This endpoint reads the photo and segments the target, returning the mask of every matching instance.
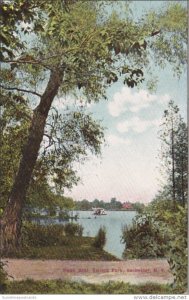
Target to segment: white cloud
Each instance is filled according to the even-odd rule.
[[[146,120],[141,119],[138,117],[134,117],[130,119],[122,122],[119,122],[117,125],[117,130],[122,133],[127,132],[130,130],[132,130],[138,133],[141,133],[145,131],[149,128],[154,126],[158,126],[160,124],[161,120],[162,119]]]
[[[111,101],[108,105],[108,109],[111,116],[117,117],[126,111],[137,112],[141,110],[142,109],[149,107],[152,103],[156,101],[160,103],[166,103],[168,102],[170,98],[168,94],[158,96],[158,95],[151,94],[147,91],[142,89],[142,90],[136,92],[127,87],[123,87],[120,92],[116,92],[113,97],[113,101]]]
[[[106,141],[107,139],[108,144],[111,146],[126,145],[130,145],[131,143],[131,142],[128,138],[126,139],[122,138],[112,134],[110,134],[109,136],[108,134]]]
[[[66,194],[78,200],[87,199],[91,201],[96,198],[105,200],[106,201],[110,201],[111,197],[115,197],[120,201],[135,201],[148,202],[153,198],[158,189],[158,182],[157,178],[159,174],[157,168],[158,160],[156,157],[156,152],[158,145],[158,140],[154,135],[145,146],[139,143],[133,143],[128,147],[118,143],[118,147],[114,146],[113,143],[103,149],[101,161],[96,157],[85,163],[79,170],[79,174],[82,178],[83,184],[78,184],[78,186],[73,188],[72,192]],[[117,142],[124,141],[121,139],[116,139],[114,135],[111,139],[114,142],[119,141]]]

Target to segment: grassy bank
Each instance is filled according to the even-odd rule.
[[[66,244],[33,247],[23,246],[12,254],[9,254],[9,258],[19,258],[42,259],[51,259],[72,260],[70,259],[77,260],[118,260],[117,258],[103,250],[93,246],[94,238],[86,237],[65,237],[61,240]]]
[[[65,226],[61,225],[51,225],[45,226],[29,223],[23,225],[22,240],[21,246],[13,252],[8,254],[8,258],[20,258],[39,259],[43,259],[78,260],[118,260],[116,257],[108,253],[101,248],[103,247],[95,247],[95,238],[82,236],[82,227],[77,224],[69,223]]]
[[[165,285],[155,284],[149,283],[141,285],[132,285],[128,283],[118,282],[112,282],[101,284],[94,284],[66,281],[57,280],[41,281],[26,280],[24,281],[17,281],[9,282],[5,291],[4,290],[4,294],[168,294],[181,293],[185,291],[179,291],[173,290],[170,285]]]

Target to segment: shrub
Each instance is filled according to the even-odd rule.
[[[97,248],[103,249],[104,245],[105,247],[106,239],[106,231],[105,227],[100,227],[100,228],[95,238],[94,242],[94,246]]]
[[[172,201],[166,201],[161,200],[154,202],[151,206],[151,211],[153,211],[154,216],[158,222],[159,228],[162,233],[167,232],[167,241],[166,256],[168,260],[171,270],[174,276],[174,287],[181,289],[186,290],[187,286],[187,266],[188,262],[187,249],[187,243],[188,213],[187,206],[183,207],[179,204]]]
[[[177,288],[182,289],[184,293],[185,292],[187,288],[187,268],[188,262],[187,239],[187,225],[188,221],[187,212],[187,208],[183,208],[182,206],[178,206],[177,211],[174,216],[167,216],[167,222],[171,225],[170,231],[169,229],[170,240],[168,249],[167,254],[168,261],[172,272],[174,276],[174,284]]]
[[[64,211],[59,211],[58,218],[61,220],[69,220],[70,217],[69,216],[68,212]]]
[[[57,216],[56,215],[56,208],[54,207],[49,207],[48,211],[48,215],[51,217]]]
[[[123,256],[126,258],[147,258],[164,257],[166,248],[166,240],[165,236],[161,233],[157,223],[154,219],[151,214],[144,213],[146,214],[141,214],[136,217],[133,221],[132,226],[129,227],[125,226],[122,233],[122,242],[126,244],[125,249]]]
[[[25,223],[22,230],[22,244],[25,246],[39,247],[43,246],[58,245],[64,244],[64,240],[63,237],[65,236],[65,232],[64,227],[63,225],[53,224],[55,225],[41,225],[30,223]]]
[[[0,293],[1,293],[5,290],[6,286],[6,283],[7,275],[3,268],[5,264],[0,260]]]
[[[123,234],[122,239],[126,246],[125,250],[123,255],[128,258],[137,258],[166,257],[169,263],[171,271],[174,276],[174,286],[176,289],[185,291],[187,287],[187,211],[187,207],[184,208],[178,204],[175,204],[171,201],[156,200],[150,204],[148,208],[141,214],[136,216],[131,227],[125,227],[123,230]]]
[[[65,237],[66,236],[82,236],[83,232],[83,228],[81,225],[73,223],[68,223],[64,225],[57,224],[47,225],[41,225],[33,223],[27,222],[25,222],[22,229],[22,245],[26,247],[38,247],[55,246],[67,245],[68,241]]]
[[[68,236],[82,236],[83,232],[83,227],[81,225],[74,223],[66,223],[68,224],[64,225],[65,234]]]

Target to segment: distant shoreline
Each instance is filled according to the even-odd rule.
[[[136,211],[137,213],[137,210],[135,209],[106,209],[104,210],[108,212],[109,211]],[[83,209],[78,209],[80,210],[72,210],[75,211],[94,211],[91,209],[87,210]]]
[[[33,215],[29,217],[32,219],[54,219],[65,220],[63,221],[67,220],[68,221],[70,219],[75,219],[75,217],[71,217],[71,215],[69,218],[65,219],[58,216],[54,216],[42,215]],[[108,213],[109,212],[136,212],[137,214],[137,210],[133,209],[114,209],[116,210],[110,209],[112,210],[104,210]],[[67,212],[81,212],[79,211],[86,212],[93,212],[93,210],[91,209],[87,210],[83,209],[83,210],[82,209],[78,210],[71,210]],[[76,218],[79,219],[79,218],[80,217]]]

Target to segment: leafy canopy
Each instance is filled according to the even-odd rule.
[[[58,96],[66,107],[64,96],[69,94],[83,102],[99,101],[102,97],[106,98],[106,91],[109,86],[120,79],[129,87],[133,87],[143,82],[146,68],[150,65],[150,58],[153,57],[154,62],[163,66],[167,61],[172,64],[176,71],[180,72],[178,67],[185,63],[186,54],[185,49],[187,34],[186,30],[187,14],[185,7],[178,3],[170,5],[158,13],[154,12],[147,13],[142,20],[137,21],[128,13],[120,16],[117,9],[119,3],[113,2],[112,9],[107,15],[107,2],[101,1],[63,0],[46,1],[40,0],[1,1],[0,27],[1,57],[2,62],[0,74],[1,85],[0,83],[1,105],[3,110],[2,123],[4,141],[1,145],[4,161],[1,168],[8,178],[3,188],[6,195],[10,188],[16,172],[23,145],[26,138],[31,121],[33,109],[38,105],[41,95],[45,89],[51,70],[62,69],[64,74]],[[87,155],[88,150],[98,154],[103,140],[103,135],[101,126],[79,108],[73,111],[73,104],[67,103],[71,110],[60,113],[51,108],[45,130],[43,144],[33,177],[33,183],[40,178],[44,178],[44,186],[50,177],[60,187],[66,186],[71,187],[73,182],[77,183],[77,179],[73,170],[73,162],[78,160]],[[11,167],[8,171],[5,162]],[[4,180],[2,174],[0,179]],[[3,121],[6,125],[4,129]]]

